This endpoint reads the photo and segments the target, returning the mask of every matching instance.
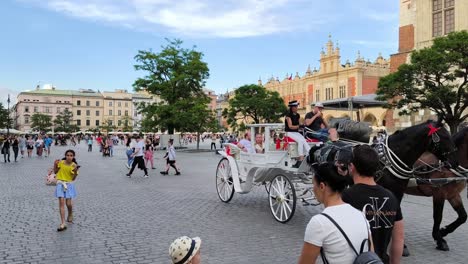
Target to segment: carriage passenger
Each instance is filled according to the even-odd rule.
[[[296,99],[289,102],[288,107],[289,105],[289,110],[285,118],[285,130],[290,138],[292,138],[298,145],[298,152],[299,156],[297,159],[298,161],[293,167],[298,169],[304,158],[306,154],[307,156],[310,150],[310,147],[306,141],[302,134],[299,133],[300,121],[300,116],[297,112],[299,104]]]
[[[265,150],[263,142],[263,135],[261,133],[257,133],[255,139],[255,149],[256,153],[260,153],[261,154],[265,153]]]
[[[249,131],[248,130],[245,134],[244,138],[240,140],[238,144],[237,145],[243,152],[252,153],[257,153],[252,145],[251,140],[251,136]]]
[[[364,243],[363,251],[368,251],[370,241],[366,240],[370,237],[369,225],[362,212],[343,202],[341,198],[341,194],[347,184],[346,178],[338,174],[335,166],[331,163],[323,163],[315,168],[315,172],[313,180],[313,191],[318,201],[324,204],[325,208],[322,213],[314,216],[308,224],[305,232],[304,241],[302,252],[299,260],[299,264],[315,263],[321,258],[326,263],[345,263],[352,264],[356,257],[356,254],[350,244],[359,252],[363,243]],[[349,243],[337,226],[338,224],[349,239]],[[337,223],[333,223],[331,219]]]

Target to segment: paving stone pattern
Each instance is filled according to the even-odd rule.
[[[197,153],[178,151],[178,163],[182,170],[182,176],[175,176],[172,169],[170,176],[163,176],[158,173],[163,166],[163,150],[155,154],[157,170],[149,170],[151,177],[144,179],[142,170],[136,170],[131,179],[125,176],[128,170],[124,165],[126,160],[124,146],[117,146],[113,158],[102,157],[95,147],[92,153],[86,152],[86,147],[83,143],[75,148],[81,168],[76,184],[78,196],[74,201],[75,223],[69,225],[65,232],[56,232],[59,222],[58,202],[54,195],[54,187],[46,186],[44,182],[46,172],[56,158],[61,158],[68,147],[55,146],[51,157],[37,157],[20,159],[17,163],[0,163],[0,263],[170,263],[168,248],[173,239],[181,235],[200,236],[203,240],[201,250],[203,263],[296,263],[301,250],[305,227],[312,216],[322,210],[321,206],[314,207],[298,205],[294,218],[288,224],[281,224],[275,221],[270,212],[266,193],[263,188],[257,188],[247,194],[235,194],[233,200],[226,205],[218,199],[215,188],[215,170],[220,157],[212,152]],[[467,263],[468,229],[466,224],[447,238],[451,252],[438,252],[431,237],[432,219],[432,199],[407,196],[403,204],[406,229],[406,238],[412,252],[411,257],[405,258],[402,263]],[[444,218],[444,224],[456,217],[447,202]],[[209,149],[209,142],[200,144],[202,148]],[[463,199],[466,204],[466,192]]]

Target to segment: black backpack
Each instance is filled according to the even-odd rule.
[[[370,246],[370,241],[368,238],[363,240],[360,249],[359,254],[356,250],[346,234],[339,225],[335,222],[333,218],[328,215],[324,213],[320,213],[326,217],[335,225],[345,238],[350,246],[353,250],[357,256],[355,260],[354,259],[353,264],[383,264],[382,260],[381,260],[377,254],[371,251]],[[329,263],[325,256],[324,251],[323,253],[323,248],[321,248],[321,255],[323,263],[327,264]],[[364,252],[363,252],[366,241],[368,245],[368,251]]]

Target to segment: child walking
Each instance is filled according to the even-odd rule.
[[[93,140],[91,136],[90,135],[87,141],[88,147],[88,152],[92,152],[92,148]]]
[[[179,169],[176,166],[176,158],[175,149],[173,145],[173,139],[170,139],[168,143],[167,151],[164,157],[162,158],[166,158],[166,169],[167,170],[159,172],[163,175],[168,175],[169,169],[169,167],[173,167],[174,168],[176,172],[175,175],[179,175],[181,174]]]
[[[61,223],[57,231],[63,231],[67,229],[65,222],[65,203],[68,211],[67,223],[73,223],[72,199],[76,197],[76,192],[74,182],[77,176],[80,167],[77,162],[75,158],[75,152],[72,150],[67,150],[65,153],[65,157],[61,160],[55,160],[54,165],[54,173],[56,174],[57,184],[56,188],[55,195],[58,198]]]

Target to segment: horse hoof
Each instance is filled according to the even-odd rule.
[[[407,257],[410,256],[410,253],[406,245],[405,245],[403,249],[402,255],[403,257]]]
[[[450,250],[448,245],[446,241],[442,240],[443,241],[437,241],[437,245],[436,249],[439,250],[444,251],[448,251]]]

